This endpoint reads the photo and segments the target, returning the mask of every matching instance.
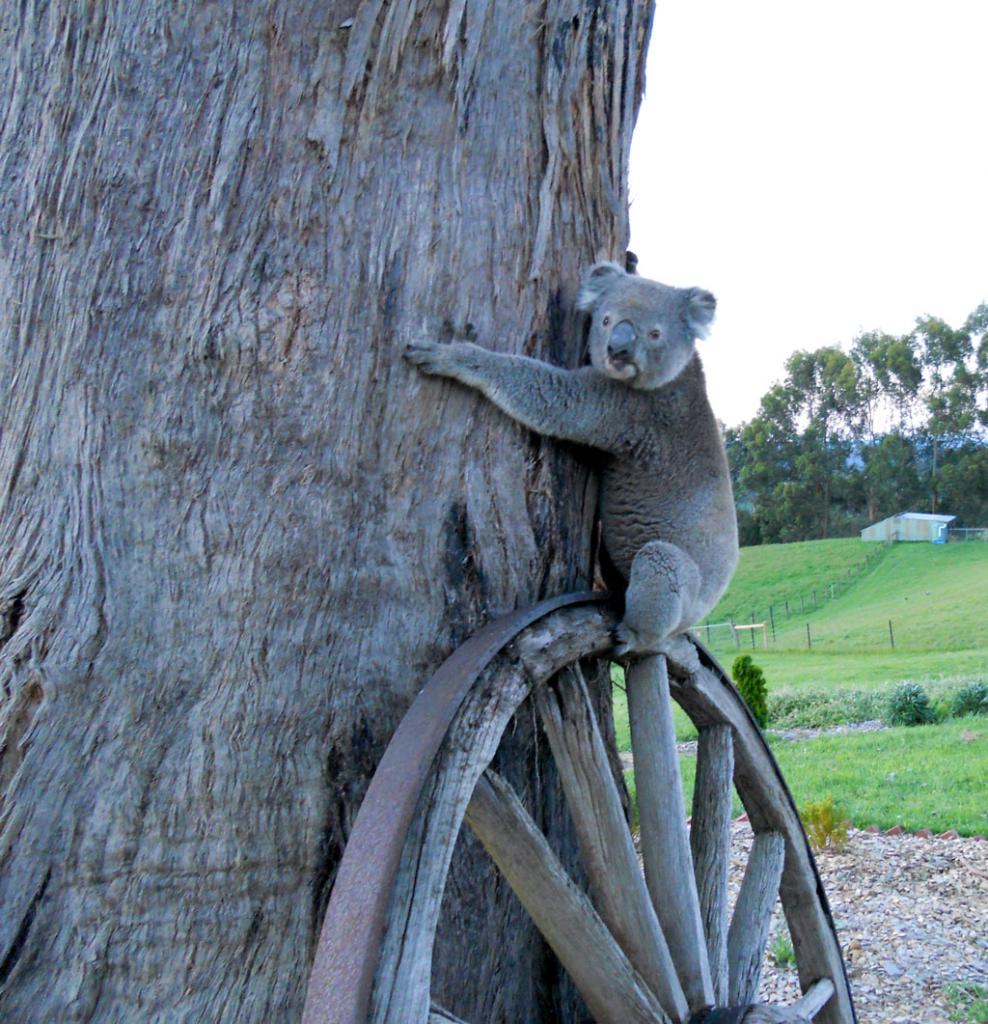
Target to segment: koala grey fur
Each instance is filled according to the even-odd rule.
[[[604,546],[611,562],[627,583],[624,619],[615,632],[615,655],[662,652],[665,640],[695,624],[713,608],[733,574],[738,554],[736,518],[725,449],[707,397],[695,340],[705,336],[715,313],[715,297],[703,289],[670,287],[628,273],[616,263],[601,262],[585,271],[576,305],[591,316],[589,339],[591,366],[568,370],[525,357],[492,352],[467,342],[442,344],[427,340],[408,345],[403,355],[424,373],[450,377],[481,392],[508,415],[538,433],[599,449],[609,456],[603,471],[600,512]]]

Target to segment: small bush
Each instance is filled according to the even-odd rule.
[[[784,930],[776,934],[769,945],[769,955],[776,965],[782,967],[793,966],[796,962],[794,949],[789,933]]]
[[[988,715],[988,683],[975,682],[966,685],[954,693],[950,705],[950,713],[952,717],[963,717],[971,715]]]
[[[800,814],[810,843],[814,850],[821,851],[825,849],[840,850],[846,845],[848,838],[848,824],[843,815],[835,805],[833,797],[828,794],[823,800],[806,802]]]
[[[742,655],[735,658],[732,665],[732,676],[742,696],[748,705],[760,727],[764,728],[768,721],[767,696],[767,685],[762,670],[753,663],[750,655]]]
[[[837,689],[817,690],[801,688],[796,690],[770,694],[768,698],[768,718],[773,728],[823,728],[878,719],[884,716],[886,696],[877,690],[866,691]]]
[[[897,685],[889,696],[885,716],[886,724],[908,726],[930,724],[936,720],[935,712],[925,691],[918,683],[904,682]]]

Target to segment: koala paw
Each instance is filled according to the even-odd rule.
[[[630,658],[638,656],[667,653],[668,642],[657,636],[644,636],[624,622],[613,628],[613,640],[612,655],[618,658]]]
[[[450,362],[449,346],[440,344],[431,340],[423,340],[409,343],[405,348],[402,354],[404,359],[419,368],[423,373],[437,375],[448,373]]]
[[[613,631],[613,647],[612,652],[615,657],[626,657],[639,652],[639,639],[636,633],[624,623],[616,625]]]

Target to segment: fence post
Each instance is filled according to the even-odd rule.
[[[773,606],[770,604],[769,608],[772,634],[772,638],[773,644],[776,640],[776,631]]]
[[[815,588],[812,593],[813,593],[813,599],[814,609],[817,609],[818,605],[817,600],[817,592]]]
[[[790,617],[790,611],[788,599],[785,599],[785,607],[787,621]]]
[[[893,631],[892,620],[890,619],[888,623],[889,634],[891,647],[894,651],[895,648],[894,635]]]
[[[812,645],[811,638],[810,625],[807,621],[806,625],[807,645],[808,649],[811,649]]]
[[[755,644],[754,629],[750,629],[751,639],[751,644],[752,650],[755,650]],[[751,618],[752,626],[754,626],[756,617],[753,609],[751,613]]]
[[[707,645],[709,649],[711,645],[711,636],[710,625],[709,620],[706,624]]]
[[[801,610],[801,614],[805,614],[805,608],[804,597],[801,593],[800,598]]]

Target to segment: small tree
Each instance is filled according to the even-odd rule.
[[[768,721],[767,698],[767,684],[762,670],[753,663],[750,655],[740,655],[734,659],[732,666],[732,676],[741,694],[747,703],[760,727],[765,728]]]

